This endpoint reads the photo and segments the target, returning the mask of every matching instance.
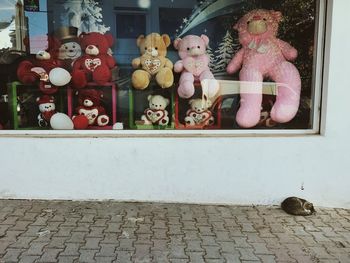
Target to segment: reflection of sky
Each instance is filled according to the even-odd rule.
[[[46,35],[48,31],[48,26],[47,15],[46,10],[47,12],[47,1],[45,0],[40,0],[40,11],[42,12],[30,12],[26,11],[25,14],[28,17],[29,29],[30,36]]]
[[[0,0],[0,22],[6,22],[4,21],[10,22],[13,15],[14,16],[15,14],[15,5],[17,1],[15,0]]]

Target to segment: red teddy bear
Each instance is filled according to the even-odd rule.
[[[103,92],[99,90],[91,89],[84,89],[78,92],[78,107],[76,108],[76,112],[79,116],[73,118],[73,121],[75,128],[88,128],[86,127],[82,127],[85,122],[80,116],[81,115],[85,116],[88,120],[87,124],[91,126],[98,126],[102,127],[107,125],[109,122],[109,118],[106,114],[105,108],[101,104],[101,100],[103,97]]]
[[[49,37],[48,42],[49,47],[46,51],[42,51],[38,52],[34,58],[32,57],[25,60],[20,63],[17,69],[17,77],[23,84],[30,85],[34,84],[39,82],[39,89],[45,94],[50,95],[56,93],[59,87],[67,85],[71,81],[71,76],[69,72],[63,68],[64,65],[62,61],[58,59],[58,49],[60,45],[59,40]]]
[[[102,34],[94,32],[90,33],[83,33],[79,36],[82,50],[86,53],[75,62],[73,66],[73,71],[72,75],[73,85],[76,88],[82,88],[86,86],[88,82],[92,81],[98,84],[102,85],[110,81],[112,76],[111,71],[112,68],[115,67],[116,63],[115,59],[110,55],[108,53],[109,48],[113,46],[114,40],[112,34]]]

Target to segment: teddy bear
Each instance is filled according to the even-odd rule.
[[[39,114],[37,120],[38,118],[38,125],[41,127],[48,127],[50,123],[51,117],[55,114],[56,114],[55,100],[53,96],[45,95],[42,96],[37,98],[36,101],[38,105],[40,113]]]
[[[108,52],[110,48],[114,42],[114,37],[110,34],[105,34],[105,35],[95,32],[90,33],[82,33],[79,37],[81,48],[86,53],[74,62],[73,67],[72,78],[73,86],[78,89],[85,87],[91,81],[96,83],[100,85],[103,85],[110,81],[112,76],[111,69],[116,66],[116,62],[113,56],[109,55]]]
[[[165,34],[161,35],[157,33],[152,33],[146,36],[140,35],[137,40],[137,46],[139,47],[141,56],[132,60],[132,66],[135,70],[132,75],[132,86],[136,89],[142,90],[147,88],[152,78],[154,77],[158,85],[162,88],[168,88],[172,86],[174,81],[174,76],[172,71],[173,67],[173,63],[166,57],[167,53],[167,47],[169,47],[171,43],[169,35]]]
[[[202,89],[208,96],[210,98],[214,97],[219,91],[219,83],[214,77],[209,67],[210,58],[209,57],[206,50],[209,44],[209,38],[205,35],[198,36],[194,35],[188,35],[183,38],[184,39],[178,38],[174,41],[174,46],[178,51],[178,53],[181,59],[175,63],[174,71],[178,73],[182,73],[179,82],[178,93],[181,98],[191,98],[194,94],[195,90],[194,85],[194,81],[201,81]]]
[[[60,45],[59,41],[55,38],[49,37],[48,40],[48,49],[46,50],[39,51],[34,58],[30,57],[20,62],[17,69],[17,76],[20,82],[27,85],[39,84],[39,88],[41,92],[47,95],[51,95],[57,92],[59,87],[67,85],[71,80],[71,76],[69,72],[63,68],[64,65],[62,61],[58,59],[58,49]]]
[[[79,115],[83,115],[87,117],[89,126],[98,126],[102,127],[108,125],[110,119],[106,114],[105,108],[101,104],[101,100],[103,97],[103,93],[101,90],[91,89],[84,89],[77,91],[78,99],[78,106],[76,109],[76,113]],[[73,118],[74,127],[81,126],[81,123],[77,123],[84,119],[80,118],[75,117],[77,118]]]
[[[149,125],[155,125],[166,126],[169,122],[168,112],[167,112],[166,108],[169,104],[170,103],[169,99],[162,97],[164,96],[158,95],[149,95],[148,98],[149,104],[149,108],[148,108],[144,111],[144,115],[141,116],[141,120],[144,121],[144,124]]]
[[[76,60],[82,55],[82,51],[77,34],[78,32],[78,28],[74,27],[60,27],[60,28],[56,30],[55,35],[59,40],[61,44],[59,48],[59,53],[58,58],[64,62],[64,66],[67,70],[71,71],[73,65]]]
[[[205,98],[206,99],[193,99],[189,101],[189,103],[191,108],[187,111],[185,119],[185,125],[188,126],[210,126],[214,124],[214,116],[213,118],[212,113],[209,109],[212,105],[211,101]]]
[[[282,17],[282,13],[277,11],[258,9],[250,12],[243,16],[234,27],[239,33],[239,40],[242,47],[229,63],[227,67],[227,73],[232,74],[240,69],[239,78],[241,82],[240,89],[240,97],[241,95],[240,107],[237,113],[236,120],[239,126],[245,128],[250,128],[256,126],[260,119],[260,115],[262,100],[262,83],[265,77],[271,79],[277,83],[278,87],[276,100],[271,110],[271,116],[272,120],[278,123],[285,123],[291,121],[295,116],[299,108],[301,87],[301,80],[299,72],[295,66],[290,62],[296,59],[298,54],[297,50],[289,44],[277,38],[278,27]]]

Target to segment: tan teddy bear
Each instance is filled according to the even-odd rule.
[[[171,43],[170,37],[166,34],[160,35],[157,33],[152,33],[146,36],[140,35],[137,40],[137,45],[140,49],[141,57],[135,58],[132,62],[132,67],[137,70],[132,74],[132,84],[135,89],[139,89],[141,90],[146,89],[149,85],[151,78],[154,77],[159,86],[163,88],[168,88],[172,86],[174,81],[174,78],[172,70],[173,68],[173,63],[166,57],[167,53],[167,48]]]

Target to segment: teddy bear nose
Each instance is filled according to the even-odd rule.
[[[94,48],[91,44],[90,46],[89,44],[88,49],[93,49]]]
[[[258,15],[254,15],[256,16],[253,16],[253,20],[262,20],[262,17]]]

